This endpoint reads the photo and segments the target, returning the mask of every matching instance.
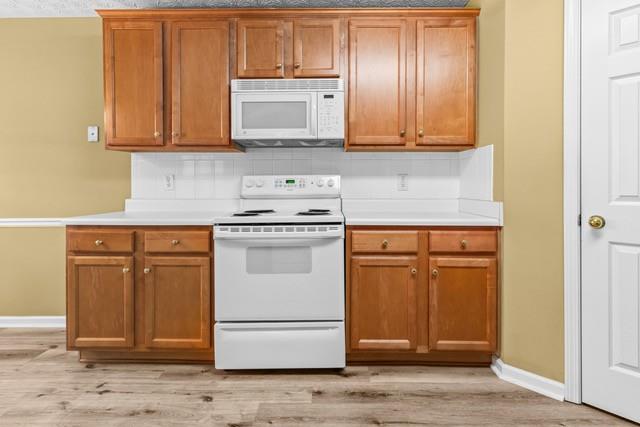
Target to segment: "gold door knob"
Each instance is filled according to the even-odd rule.
[[[96,240],[95,243],[96,246],[101,246],[103,243],[103,241],[101,240]]]
[[[123,273],[129,273],[130,269],[127,267],[126,267],[122,269]]]
[[[400,132],[400,136],[403,137],[405,136],[406,132],[403,128]]]
[[[276,65],[276,69],[280,69],[282,68],[282,64],[281,63],[277,63]]]
[[[301,66],[301,64],[299,63],[295,63],[294,66],[294,68],[299,69]]]
[[[151,269],[149,268],[144,268],[144,274],[146,274],[150,273]]]
[[[411,270],[411,274],[414,275],[418,274],[417,273],[417,269],[416,268],[412,268]]]
[[[154,132],[154,137],[156,137],[156,138],[162,135],[161,134],[159,131],[155,131],[157,132]]]
[[[591,227],[595,229],[602,229],[606,225],[606,221],[603,217],[598,215],[594,215],[589,218],[588,222]]]
[[[172,239],[171,244],[174,246],[178,245],[181,242],[178,240],[173,240]]]
[[[433,278],[439,277],[438,276],[439,273],[437,269],[433,269],[431,274]]]
[[[382,243],[382,248],[385,249],[388,247],[389,243],[387,240],[383,240]]]
[[[462,249],[464,250],[467,249],[467,242],[466,240],[462,240],[460,243],[461,250]]]
[[[419,129],[418,134],[419,137],[423,137],[424,135],[424,131],[423,129]]]

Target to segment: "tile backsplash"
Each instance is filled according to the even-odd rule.
[[[342,196],[346,199],[457,199],[461,197],[482,200],[490,200],[492,184],[492,146],[458,153],[346,153],[340,148],[308,148],[248,149],[246,153],[132,153],[132,198],[161,200],[180,199],[233,199],[239,197],[240,179],[243,175],[337,174],[342,176]],[[401,190],[398,175],[406,175],[409,189]]]

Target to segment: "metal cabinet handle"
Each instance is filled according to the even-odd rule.
[[[462,240],[460,243],[460,246],[462,250],[467,249],[467,247],[468,245],[466,240]]]
[[[419,129],[418,134],[419,137],[423,137],[424,135],[424,131],[423,129]]]
[[[382,241],[382,248],[385,249],[389,246],[389,244],[388,239],[387,241],[386,239]]]
[[[412,268],[411,270],[411,274],[414,275],[418,274],[417,273],[417,269],[416,268]]]
[[[144,268],[144,274],[146,274],[150,273],[151,269],[149,268]]]
[[[437,278],[439,274],[438,270],[437,269],[433,269],[431,274],[433,278]]]
[[[405,136],[406,132],[403,128],[400,132],[400,136],[403,137]]]
[[[154,132],[154,137],[156,137],[156,138],[162,135],[161,134],[159,131],[155,131],[157,132]]]
[[[282,68],[282,64],[281,63],[277,63],[275,67],[277,68],[275,69],[280,69]]]
[[[122,271],[124,272],[122,273],[126,273],[125,274],[130,272],[130,269],[128,267],[124,267]]]
[[[295,63],[294,66],[294,68],[299,69],[301,66],[301,64],[299,63]]]
[[[98,239],[98,240],[95,241],[95,245],[97,246],[101,246],[103,243],[103,241]]]
[[[178,240],[173,240],[172,239],[171,244],[174,246],[178,245],[181,242]]]
[[[175,130],[172,134],[173,137],[177,137],[180,136],[180,133],[176,131]]]

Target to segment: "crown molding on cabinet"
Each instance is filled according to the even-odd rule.
[[[314,0],[310,1],[300,0],[103,0],[81,1],[59,0],[4,0],[0,6],[0,17],[5,18],[34,17],[88,17],[95,16],[95,9],[122,9],[161,8],[174,9],[183,7],[227,9],[238,8],[248,9],[263,8],[302,8],[306,9],[321,8],[347,8],[362,7],[391,8],[464,7],[469,0]]]

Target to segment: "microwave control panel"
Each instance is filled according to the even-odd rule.
[[[344,92],[317,92],[317,99],[318,125],[318,139],[344,139]]]

